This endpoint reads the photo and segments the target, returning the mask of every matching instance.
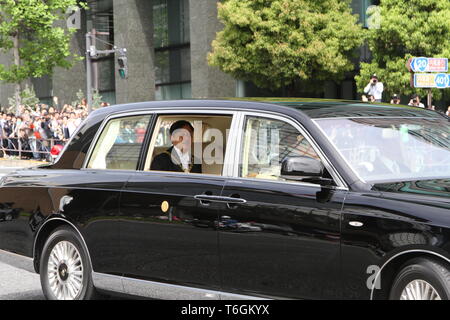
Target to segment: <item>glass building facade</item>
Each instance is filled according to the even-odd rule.
[[[87,3],[90,9],[86,11],[86,28],[95,35],[95,44],[98,50],[111,50],[114,45],[114,29],[113,6],[113,0],[89,0]],[[111,104],[115,104],[115,66],[114,55],[106,55],[95,60],[93,66],[93,73],[94,81],[93,86],[102,97],[103,101],[109,102]]]
[[[153,0],[153,25],[155,56],[154,62],[155,72],[155,99],[160,100],[191,98],[191,68],[190,53],[189,0]]]
[[[380,1],[381,0],[353,0],[351,5],[353,10],[353,13],[359,15],[360,21],[363,25],[363,26],[368,27],[368,18],[367,9],[371,6],[375,5],[379,5]]]
[[[251,83],[240,81],[230,77],[225,90],[224,81],[219,70],[214,70],[207,65],[206,57],[216,33],[221,27],[217,17],[217,0],[210,0],[206,3],[199,0],[85,0],[90,8],[82,14],[82,26],[72,44],[83,56],[85,51],[84,35],[88,32],[96,32],[96,45],[98,49],[111,50],[114,44],[119,45],[119,39],[124,33],[130,36],[129,25],[145,25],[145,29],[131,34],[131,38],[127,43],[129,54],[137,53],[138,60],[134,60],[134,69],[143,70],[142,66],[147,66],[145,73],[150,76],[132,80],[138,72],[130,67],[130,76],[128,80],[122,80],[117,73],[117,63],[113,54],[96,59],[93,70],[95,80],[93,84],[105,101],[113,104],[117,101],[134,101],[124,94],[134,91],[149,91],[148,98],[135,96],[136,101],[156,99],[161,100],[196,98],[212,98],[230,96],[233,92],[237,96],[282,96],[287,93],[282,90],[274,92],[257,88]],[[85,62],[81,62],[77,71],[58,70],[53,76],[32,80],[36,93],[44,102],[50,102],[53,96],[74,96],[65,100],[66,104],[76,99],[73,92],[65,93],[66,83],[61,83],[62,78],[76,78],[73,85],[78,90],[86,91],[85,78]],[[358,72],[360,62],[370,61],[371,55],[367,46],[362,46],[354,60],[355,70],[339,83],[332,81],[325,82],[322,93],[298,92],[299,96],[352,99],[358,99],[354,77]],[[368,16],[368,7],[380,5],[380,0],[352,0],[351,5],[354,14],[358,15],[361,23],[366,27],[370,27],[370,20]],[[146,51],[134,46],[137,41],[147,47]],[[135,84],[146,83],[147,87],[143,90]],[[130,84],[124,89],[120,89],[126,82]],[[152,41],[140,41],[146,37]],[[129,14],[134,10],[133,19]]]

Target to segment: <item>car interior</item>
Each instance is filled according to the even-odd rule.
[[[105,127],[93,151],[87,167],[94,169],[134,170],[136,170],[140,151],[150,117],[147,115],[112,119]]]
[[[202,169],[202,174],[218,175],[222,174],[227,139],[232,120],[232,116],[207,115],[163,115],[158,117],[149,148],[144,168],[145,171],[150,171],[151,164],[154,158],[172,146],[169,130],[171,125],[179,120],[185,120],[191,123],[194,128],[193,146],[191,151],[197,159],[201,159]]]

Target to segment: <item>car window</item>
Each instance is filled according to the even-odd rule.
[[[140,150],[143,143],[150,117],[149,115],[143,115],[141,116],[136,116],[112,119],[107,124],[104,128],[93,150],[92,155],[88,163],[87,168],[98,169],[134,170],[136,170],[139,158]]]
[[[349,164],[364,181],[372,183],[394,181],[438,179],[450,175],[450,123],[445,119],[395,117],[362,117],[356,118],[321,119],[316,121],[330,141]]]
[[[193,115],[176,115],[175,114],[158,116],[148,151],[144,168],[145,171],[167,171],[200,174],[222,175],[223,166],[226,148],[226,141],[229,129],[231,125],[232,116],[199,114]]]
[[[267,179],[284,181],[285,179],[281,178],[281,162],[289,157],[305,156],[316,159],[320,159],[311,145],[300,132],[291,125],[283,121],[259,117],[250,116],[246,118],[245,127],[241,150],[242,150],[240,165],[240,177]]]

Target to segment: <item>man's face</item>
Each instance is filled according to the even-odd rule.
[[[190,150],[191,148],[192,141],[193,131],[189,126],[185,126],[185,127],[178,129],[173,132],[171,136],[171,140],[173,145],[178,147],[181,151],[186,152]]]

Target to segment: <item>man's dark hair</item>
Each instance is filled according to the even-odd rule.
[[[185,120],[179,120],[172,124],[169,130],[171,136],[175,130],[180,129],[185,127],[189,127],[193,132],[194,130],[194,129],[190,122],[189,122]]]

